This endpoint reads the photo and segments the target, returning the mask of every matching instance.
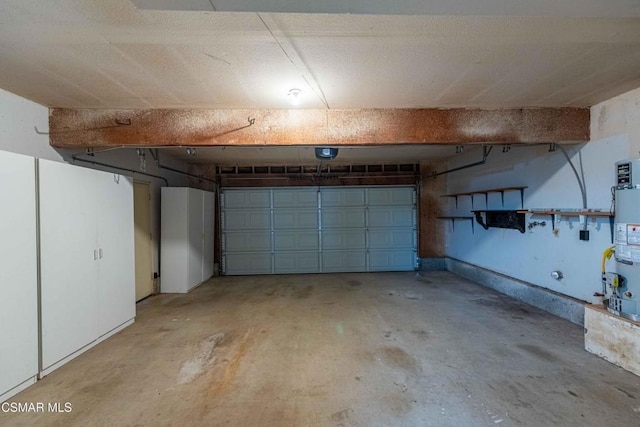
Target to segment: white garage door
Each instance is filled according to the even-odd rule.
[[[416,267],[416,207],[415,187],[376,186],[372,187],[305,187],[284,188],[223,189],[221,193],[222,266],[224,275],[338,272],[397,271],[410,271]]]

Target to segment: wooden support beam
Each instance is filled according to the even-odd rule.
[[[335,146],[352,145],[425,144],[523,143],[584,142],[589,140],[590,113],[588,108],[533,108],[529,109],[379,109],[357,110],[258,110],[242,109],[196,110],[192,109],[122,110],[52,109],[50,113],[50,141],[52,146],[60,148],[127,146],[211,146],[320,145]]]

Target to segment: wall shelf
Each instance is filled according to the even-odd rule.
[[[472,232],[473,234],[475,232],[474,227],[473,216],[438,216],[435,218],[440,219],[451,220],[453,231],[455,231],[455,221],[458,220],[471,220]]]
[[[474,195],[483,194],[485,195],[486,206],[488,206],[488,194],[493,193],[501,193],[502,206],[504,207],[504,193],[511,191],[520,191],[521,199],[521,208],[524,204],[524,190],[529,187],[525,186],[517,186],[515,187],[505,187],[474,191],[449,194],[441,195],[441,197],[446,197],[455,198],[456,209],[458,206],[458,197],[463,196],[469,196],[471,199],[471,206],[473,209],[473,203]]]
[[[485,229],[492,228],[502,228],[515,229],[525,234],[525,216],[528,211],[526,210],[473,210],[472,213],[474,213],[476,221]]]
[[[609,220],[611,232],[611,241],[613,244],[614,238],[614,213],[607,210],[573,210],[551,209],[533,209],[526,212],[535,215],[547,215],[551,216],[552,230],[555,231],[555,223],[557,218],[563,217],[578,217],[582,220],[589,217],[598,218],[608,218]]]
[[[588,211],[580,210],[573,211],[559,210],[550,209],[548,210],[529,210],[524,212],[530,213],[534,215],[543,215],[566,216],[574,216],[597,217],[614,217],[614,214],[608,211],[596,211],[586,210]]]

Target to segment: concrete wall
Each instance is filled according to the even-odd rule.
[[[579,218],[564,218],[556,224],[557,234],[553,234],[549,216],[526,215],[526,223],[546,221],[546,227],[537,227],[522,234],[517,230],[492,228],[485,230],[476,224],[474,234],[469,223],[459,222],[453,232],[449,224],[443,224],[447,233],[446,250],[448,256],[563,294],[585,301],[597,302],[592,293],[601,289],[600,278],[601,253],[611,244],[609,219],[588,219],[589,241],[579,241]],[[526,186],[524,208],[582,208],[582,200],[577,180],[570,166],[560,151],[548,152],[548,146],[526,147],[512,147],[510,151],[503,153],[501,147],[496,146],[485,165],[453,173],[447,176],[447,193],[511,186]],[[612,202],[611,189],[615,182],[615,161],[638,156],[640,145],[640,88],[597,105],[592,108],[592,139],[589,143],[575,146],[566,146],[578,171],[583,167],[588,195],[588,207],[609,210]],[[448,200],[447,213],[466,215],[471,209],[470,197],[460,197],[457,210],[453,199]],[[481,159],[481,153],[476,149],[458,156],[448,163],[451,168]],[[517,192],[505,193],[504,209],[520,209],[520,194]],[[502,209],[500,194],[489,194],[489,208]],[[474,209],[485,209],[485,196],[477,195],[474,199]],[[562,280],[555,280],[549,275],[552,270],[560,270],[565,275]]]
[[[0,150],[13,152],[50,160],[72,163],[71,156],[76,150],[56,150],[50,146],[48,136],[36,134],[35,127],[42,132],[48,132],[48,108],[25,99],[6,91],[0,89]],[[133,174],[134,179],[151,183],[151,221],[153,240],[153,271],[159,271],[160,196],[160,188],[164,185],[163,181],[138,174]],[[139,159],[134,150],[127,149],[98,154],[93,158],[97,161],[139,171]],[[188,181],[184,176],[159,169],[147,153],[147,166],[146,171],[151,174],[163,176],[168,179],[170,186],[188,186]],[[187,165],[180,162],[170,160],[163,157],[163,163],[181,170],[187,170]],[[77,166],[87,167],[116,172],[131,176],[130,172],[125,172],[78,162]]]

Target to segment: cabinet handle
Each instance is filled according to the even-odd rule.
[[[97,250],[92,251],[94,252],[94,260],[97,260]]]
[[[99,258],[102,259],[103,257],[103,250],[101,247],[99,250]]]

